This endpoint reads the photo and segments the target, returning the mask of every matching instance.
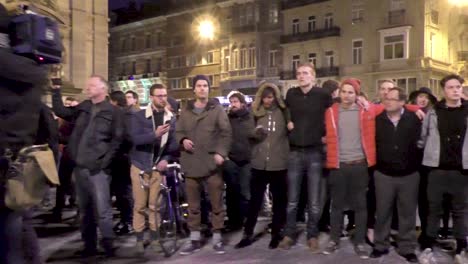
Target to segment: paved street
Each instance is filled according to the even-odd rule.
[[[100,259],[94,260],[82,260],[74,254],[80,249],[82,245],[78,228],[72,226],[73,218],[73,212],[69,211],[64,213],[66,220],[64,224],[44,224],[48,217],[47,213],[38,214],[35,219],[35,226],[38,232],[43,257],[50,263],[117,263],[165,263],[169,264],[206,263],[222,263],[226,264],[237,263],[247,264],[262,263],[313,263],[326,264],[345,263],[349,264],[366,263],[393,264],[406,262],[393,251],[386,257],[376,260],[361,260],[355,255],[352,247],[347,239],[342,240],[342,248],[333,256],[315,255],[308,252],[303,234],[300,238],[300,243],[289,251],[268,249],[269,234],[259,235],[259,240],[251,246],[240,250],[234,249],[233,245],[239,241],[241,236],[240,232],[225,235],[228,243],[226,255],[218,255],[214,254],[209,243],[200,251],[190,256],[180,256],[178,253],[169,258],[165,258],[161,253],[157,254],[148,249],[145,257],[135,257],[133,247],[135,240],[133,236],[125,236],[118,239],[117,257],[113,259],[104,261]],[[452,263],[452,258],[438,249],[435,254],[438,264],[447,264]],[[264,231],[269,219],[262,218],[259,222],[257,232]],[[327,240],[327,235],[322,234],[320,240],[323,248]]]

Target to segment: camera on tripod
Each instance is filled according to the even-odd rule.
[[[48,17],[37,14],[29,10],[29,7],[25,5],[20,5],[20,14],[12,17],[8,27],[9,43],[13,53],[30,58],[41,64],[54,64],[62,62],[62,52],[63,48],[59,31],[58,23],[54,20]]]

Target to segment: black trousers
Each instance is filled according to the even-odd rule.
[[[330,219],[331,227],[331,240],[339,244],[340,237],[343,227],[343,213],[346,209],[350,209],[354,211],[355,217],[356,230],[353,239],[353,244],[360,244],[365,242],[367,215],[366,196],[366,192],[369,180],[367,164],[365,162],[361,164],[347,165],[342,163],[339,169],[330,170],[329,182],[331,199],[331,215]]]
[[[112,181],[111,184],[111,191],[116,197],[116,206],[120,213],[121,222],[124,223],[131,224],[133,217],[133,197],[131,181],[130,174],[130,170],[131,164],[127,155],[117,157],[112,161],[111,170]]]
[[[454,236],[458,243],[463,243],[466,245],[458,245],[458,248],[462,247],[466,247],[467,226],[468,202],[468,175],[464,175],[460,170],[446,170],[434,169],[429,172],[428,181],[427,194],[429,205],[426,234],[429,239],[436,239],[440,224],[440,220],[443,215],[443,199],[444,195],[448,195],[451,202],[451,211],[453,220]]]
[[[287,174],[286,170],[276,171],[268,171],[252,169],[251,181],[250,183],[251,197],[248,210],[247,218],[244,227],[244,233],[248,235],[253,235],[253,233],[262,204],[264,196],[264,193],[268,184],[270,184],[270,189],[273,199],[273,205],[272,212],[273,210],[272,225],[272,236],[277,236],[281,234],[281,231],[285,225],[286,221],[287,191]]]
[[[54,209],[54,213],[61,213],[64,207],[65,203],[65,195],[67,194],[71,195],[71,200],[75,200],[75,194],[73,185],[72,180],[72,174],[75,167],[75,163],[71,159],[68,153],[67,147],[65,147],[61,156],[59,166],[58,173],[60,181],[60,185],[57,186],[56,197],[56,205]]]
[[[376,197],[377,205],[375,231],[375,248],[378,250],[387,250],[390,246],[390,240],[389,240],[391,224],[396,204],[398,215],[398,249],[399,253],[404,254],[414,253],[417,243],[415,227],[416,221],[416,213],[418,201],[418,193],[420,177],[418,171],[406,176],[396,177],[388,176],[376,170],[374,176],[376,191]]]

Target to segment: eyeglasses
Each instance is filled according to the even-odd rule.
[[[156,97],[161,99],[162,98],[166,98],[169,96],[167,95],[152,95],[152,97]]]

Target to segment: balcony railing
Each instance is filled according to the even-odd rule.
[[[459,51],[458,54],[458,61],[468,61],[468,51]]]
[[[256,69],[252,68],[254,69],[249,69],[233,70],[229,72],[229,76],[232,77],[252,76],[254,76],[256,75]]]
[[[280,41],[282,44],[296,42],[308,41],[309,40],[318,39],[327,37],[340,36],[340,28],[338,27],[331,27],[331,28],[315,30],[315,31],[306,32],[295,34],[289,35],[285,35],[281,36]]]
[[[306,5],[311,4],[319,3],[328,1],[330,0],[289,0],[287,1],[283,1],[282,5],[282,9],[289,9],[298,7]]]
[[[397,26],[407,24],[407,21],[406,10],[402,9],[403,10],[399,10],[389,11],[387,15],[387,19],[386,24],[389,26]]]
[[[247,25],[240,26],[238,25],[233,25],[232,28],[232,33],[245,33],[252,32],[256,31],[256,25],[254,24],[249,24]]]
[[[335,76],[339,76],[339,67],[334,67],[327,67],[317,68],[316,71],[316,77],[318,78]],[[295,73],[295,71],[294,71],[288,70],[290,71],[282,71],[280,74],[280,78],[283,80],[291,80],[296,78]]]

